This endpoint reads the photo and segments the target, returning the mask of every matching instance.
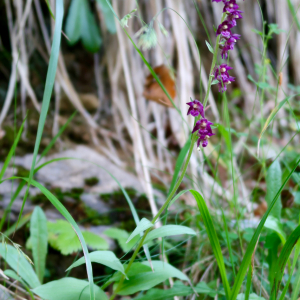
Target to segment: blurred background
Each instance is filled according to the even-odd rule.
[[[220,24],[223,5],[203,0],[122,0],[112,0],[111,4],[128,33],[159,77],[176,104],[176,109],[150,74],[149,70],[118,22],[105,0],[64,0],[65,11],[60,53],[55,84],[41,144],[41,153],[68,120],[69,123],[42,162],[61,157],[74,157],[92,162],[70,160],[52,163],[39,171],[35,177],[57,196],[81,225],[105,239],[112,249],[116,239],[114,233],[102,234],[113,225],[129,233],[135,226],[126,201],[120,191],[120,186],[126,188],[141,215],[151,219],[166,198],[178,154],[188,139],[193,120],[187,116],[187,104],[191,98],[203,101],[207,86],[212,57],[205,41],[214,46],[216,38],[214,29]],[[228,88],[227,97],[232,131],[233,163],[238,189],[234,190],[226,145],[221,132],[215,129],[216,136],[211,139],[208,147],[192,156],[187,177],[180,188],[195,187],[201,191],[213,209],[220,203],[225,210],[230,207],[233,196],[241,206],[241,214],[246,218],[259,217],[265,210],[263,198],[266,192],[264,177],[259,175],[262,167],[256,160],[258,138],[265,121],[277,103],[300,92],[300,45],[299,0],[271,0],[253,1],[237,1],[244,14],[234,31],[242,36],[230,54],[228,64],[234,68],[229,73],[236,78]],[[7,177],[13,175],[26,176],[30,170],[46,76],[55,21],[50,13],[55,11],[55,0],[1,0],[0,5],[0,167],[2,166],[16,135],[16,130],[28,114],[13,166],[7,171]],[[266,135],[261,145],[261,155],[267,159],[274,158],[295,134],[290,146],[291,155],[299,153],[298,120],[287,110],[280,110],[271,135]],[[48,220],[54,221],[62,218],[36,188],[31,187],[24,214],[30,214],[35,205],[42,205]],[[222,96],[215,85],[210,92],[206,117],[216,124],[224,123]],[[0,217],[8,206],[14,188],[9,181],[0,185]],[[12,207],[7,221],[15,222],[21,207],[23,190]],[[299,97],[294,97],[290,102],[295,115],[299,116]],[[152,39],[144,41],[140,39],[152,25],[154,32]],[[195,206],[194,200],[188,195],[182,197],[184,205]],[[26,230],[15,236],[24,243]],[[180,218],[185,218],[185,206],[179,207]],[[295,196],[287,191],[286,202]],[[72,249],[64,253],[73,253]]]

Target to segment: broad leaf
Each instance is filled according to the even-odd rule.
[[[272,202],[275,196],[279,190],[281,186],[282,177],[282,173],[280,164],[278,160],[275,160],[270,166],[267,171],[266,180],[267,190],[266,197],[266,201],[269,207]],[[271,209],[270,215],[276,218],[280,221],[281,215],[281,209],[282,207],[280,199],[280,195],[279,194],[279,199],[275,204],[272,210]]]
[[[162,282],[171,277],[176,278],[187,281],[189,280],[187,276],[177,269],[165,262],[159,261],[152,261],[154,269],[154,272],[148,272],[142,273],[129,277],[129,280],[125,280],[118,294],[123,295],[129,295],[142,290],[147,290],[157,285]],[[149,266],[149,262],[144,262],[142,263]]]
[[[98,4],[104,16],[105,22],[107,28],[110,33],[116,33],[116,25],[114,20],[114,16],[111,10],[108,5],[107,6],[106,0],[97,0],[97,4]]]
[[[149,228],[153,227],[154,225],[148,219],[144,218],[140,221],[140,222],[135,229],[128,238],[126,242],[127,244],[133,238]]]
[[[32,252],[34,263],[35,270],[41,283],[43,282],[45,270],[47,251],[48,243],[47,220],[45,215],[42,209],[36,206],[31,217],[30,226],[30,239],[32,248]]]
[[[51,300],[82,300],[90,300],[89,284],[87,281],[69,277],[58,280],[52,281],[46,284],[40,286],[34,289],[33,288],[33,292],[39,296],[44,299]],[[107,295],[98,286],[94,284],[95,295],[95,299],[99,299],[104,300],[108,299]]]
[[[91,262],[95,262],[106,266],[117,271],[119,271],[125,275],[124,268],[120,261],[119,260],[112,251],[97,251],[89,253],[89,257],[91,261]],[[85,263],[84,257],[81,257],[81,258],[72,264],[67,270],[67,271],[73,268],[83,264]]]
[[[144,244],[156,238],[164,237],[169,236],[181,235],[183,234],[196,235],[196,232],[192,229],[188,227],[179,225],[166,225],[159,228],[155,229],[149,233],[145,239]]]
[[[285,245],[286,237],[285,233],[281,228],[281,226],[278,219],[274,218],[276,217],[269,216],[266,221],[264,225],[264,227],[268,228],[269,229],[274,230],[278,235],[283,245],[284,243]]]
[[[0,243],[0,254],[2,257],[7,263],[30,287],[34,288],[40,286],[41,284],[31,265],[28,261],[23,255],[23,254],[18,252],[13,246]]]

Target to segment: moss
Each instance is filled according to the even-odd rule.
[[[21,177],[29,177],[29,175],[30,171],[21,166],[17,166],[17,171],[16,176]]]
[[[38,204],[43,203],[48,201],[47,197],[43,194],[42,193],[31,197],[30,199],[33,204]]]
[[[93,186],[99,183],[99,179],[96,177],[92,177],[84,179],[86,185],[91,186]]]

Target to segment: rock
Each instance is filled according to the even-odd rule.
[[[107,213],[110,209],[108,205],[104,202],[99,199],[100,198],[93,194],[88,194],[86,193],[81,195],[81,200],[89,207],[101,214]]]
[[[83,145],[79,145],[74,148],[49,156],[45,159],[42,159],[41,164],[47,161],[59,158],[76,158],[57,161],[50,164],[38,171],[36,175],[37,181],[43,184],[47,183],[54,187],[58,187],[65,191],[70,190],[75,187],[78,188],[85,188],[85,192],[98,193],[111,193],[115,190],[120,190],[118,183],[112,178],[111,174],[118,180],[122,187],[127,188],[133,188],[139,192],[143,192],[142,187],[137,177],[116,166],[105,157],[89,147]],[[30,169],[32,160],[32,153],[23,157],[15,157],[15,164],[21,166],[26,169]],[[90,178],[92,177],[98,178],[99,182],[95,185],[91,187],[85,186],[85,178]]]

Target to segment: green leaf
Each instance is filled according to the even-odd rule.
[[[133,238],[149,228],[153,227],[154,225],[148,219],[144,218],[140,221],[140,222],[135,229],[128,238],[126,242],[127,244]]]
[[[33,288],[33,292],[42,298],[49,300],[80,300],[90,300],[89,285],[87,281],[69,277],[58,280],[52,281],[46,284],[40,286],[34,289]],[[95,295],[96,299],[107,300],[108,298],[104,291],[101,290],[98,286],[94,284]]]
[[[20,128],[12,146],[5,160],[2,168],[0,172],[0,181],[1,181],[6,170],[14,153],[18,143],[21,135],[23,131],[24,126],[26,119],[27,118],[25,118]]]
[[[176,296],[187,296],[193,294],[194,292],[190,287],[186,286],[182,283],[180,281],[176,281],[173,286],[172,288],[164,290],[165,289],[158,289],[152,288],[144,295],[133,299],[138,300],[163,300],[172,298]]]
[[[146,237],[144,241],[145,244],[150,241],[156,238],[170,236],[181,235],[183,234],[196,235],[196,232],[192,229],[188,227],[179,225],[166,225],[155,229],[149,233]]]
[[[28,261],[23,255],[22,253],[18,252],[16,248],[10,245],[5,245],[7,244],[0,243],[0,254],[2,257],[13,270],[31,287],[34,288],[40,286],[41,284],[31,265]]]
[[[256,294],[253,293],[249,295],[249,300],[265,300],[265,298],[261,297]],[[239,294],[236,299],[237,300],[245,300],[245,294]]]
[[[176,161],[175,167],[171,183],[168,194],[169,195],[173,189],[177,181],[178,176],[183,164],[185,160],[185,158],[189,150],[191,142],[191,138],[189,137],[180,152]],[[171,205],[170,203],[169,207]]]
[[[48,222],[49,238],[48,236],[49,244],[55,249],[60,251],[64,255],[72,254],[71,253],[80,251],[82,247],[78,238],[71,225],[67,221],[59,220],[55,222]],[[101,249],[106,250],[109,246],[106,240],[96,234],[87,231],[83,231],[82,235],[87,245],[91,248],[97,250]]]
[[[279,220],[277,218],[270,216],[269,216],[266,221],[264,225],[264,227],[268,228],[269,229],[274,230],[278,235],[283,245],[285,244],[286,238],[285,232],[282,229]]]
[[[209,211],[203,198],[198,192],[194,190],[190,190],[196,201],[204,223],[209,239],[211,246],[217,262],[221,276],[223,284],[225,291],[226,297],[228,300],[231,293],[227,277],[224,263],[224,259],[222,253],[220,245],[215,228],[214,227]]]
[[[219,81],[220,80],[216,79],[212,81],[211,85],[214,85],[219,83]]]
[[[97,4],[98,4],[100,8],[103,13],[105,21],[106,26],[109,32],[113,34],[116,33],[116,25],[114,20],[114,16],[111,10],[108,5],[107,6],[106,0],[97,0]]]
[[[124,268],[120,261],[119,260],[112,251],[97,251],[89,253],[89,257],[91,261],[91,262],[95,262],[106,266],[110,268],[120,272],[125,275]],[[81,258],[72,264],[66,271],[68,271],[73,268],[83,264],[85,263],[84,257],[81,257]]]
[[[46,217],[42,209],[38,205],[34,210],[31,217],[30,226],[30,236],[32,248],[32,252],[34,263],[35,270],[41,284],[43,281],[45,270],[47,251],[48,242],[47,221]]]
[[[190,190],[184,190],[180,192],[170,201],[170,202],[168,206],[168,209],[170,209],[171,205],[174,204],[174,203],[180,196],[189,191]]]
[[[99,31],[98,27],[93,14],[91,10],[90,11],[89,3],[85,0],[80,0],[84,3],[82,4],[81,19],[81,36],[83,44],[86,49],[91,52],[97,52],[99,49],[102,42]]]
[[[14,271],[10,269],[8,269],[4,271],[4,274],[9,277],[13,279],[19,281],[17,282],[23,283],[21,284],[25,287],[29,287],[28,286],[24,280]]]
[[[80,22],[83,3],[83,1],[81,0],[72,0],[66,20],[65,31],[69,39],[69,43],[72,45],[76,43],[80,38],[81,34],[81,22]]]
[[[81,38],[84,46],[88,51],[94,52],[98,51],[102,42],[97,24],[93,14],[87,1],[88,0],[72,0],[72,2],[68,14],[67,18],[65,31],[70,40],[70,44],[73,45]]]
[[[263,229],[264,225],[265,222],[270,213],[270,212],[278,199],[282,190],[291,177],[293,173],[299,164],[300,163],[300,159],[298,159],[293,168],[287,177],[277,193],[274,198],[260,222],[254,233],[245,253],[242,261],[232,289],[232,292],[229,299],[232,300],[236,300],[236,298],[243,283],[247,270],[252,258],[252,255],[255,249],[256,244]]]
[[[275,272],[275,277],[274,284],[271,286],[273,287],[271,293],[271,299],[276,299],[278,294],[280,285],[284,272],[285,266],[288,260],[295,245],[296,244],[300,237],[300,224],[292,233],[287,240],[281,252],[277,262],[277,266]]]
[[[187,281],[189,280],[187,276],[180,271],[169,264],[165,262],[159,261],[152,261],[153,266],[154,268],[154,272],[147,272],[134,275],[130,277],[128,276],[130,280],[126,280],[123,284],[118,294],[121,295],[129,295],[142,290],[147,290],[157,285],[162,282],[171,277],[176,278]],[[149,265],[149,262],[143,262],[144,265]]]
[[[95,299],[94,295],[94,291],[93,276],[91,263],[88,256],[88,249],[82,234],[78,226],[71,215],[70,214],[67,210],[53,194],[47,189],[39,183],[32,179],[31,184],[39,189],[48,199],[55,207],[66,219],[71,225],[76,233],[80,241],[86,261],[86,266],[90,289],[90,299],[93,300]],[[29,182],[29,178],[13,177],[9,179],[22,179],[28,182]]]
[[[213,54],[214,54],[214,50],[212,46],[206,41],[205,42],[209,51]]]
[[[267,190],[266,197],[266,201],[269,207],[281,186],[282,177],[282,173],[280,164],[278,160],[275,160],[270,166],[267,171],[266,180]],[[277,201],[272,210],[270,214],[270,215],[274,217],[278,220],[279,220],[280,222],[282,205],[280,199],[280,194],[279,197],[279,201]]]
[[[127,241],[129,237],[129,233],[127,231],[116,228],[110,228],[106,230],[105,229],[104,234],[107,235],[107,236],[117,240],[120,246],[124,252],[129,252],[139,239],[141,237],[137,236],[133,237],[127,244],[126,240]]]

